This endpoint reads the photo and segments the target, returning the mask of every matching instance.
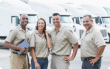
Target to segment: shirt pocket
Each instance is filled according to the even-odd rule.
[[[66,42],[67,40],[68,39],[64,36],[62,36],[61,38],[60,36],[59,42]]]
[[[87,38],[84,39],[86,43],[86,44],[90,45],[88,44],[93,44],[93,38],[91,37]]]
[[[18,34],[16,37],[18,40],[24,40],[25,39],[25,35]]]

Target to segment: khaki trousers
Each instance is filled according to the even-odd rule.
[[[51,69],[69,69],[69,67],[70,63],[68,62],[67,64],[67,62],[63,60],[64,56],[52,55],[51,65]]]
[[[11,53],[10,56],[10,65],[11,69],[28,69],[28,64],[27,55],[20,55]]]

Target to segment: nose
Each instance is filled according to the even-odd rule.
[[[24,21],[29,21],[26,19],[24,19]]]

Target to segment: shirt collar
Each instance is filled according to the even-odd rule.
[[[94,26],[90,27],[92,28],[86,33],[89,33],[93,31],[94,30]]]
[[[42,37],[44,37],[44,32],[42,36],[39,34],[38,30],[35,30],[35,33]]]
[[[63,27],[64,26],[61,26],[58,31],[58,32],[62,31]],[[52,31],[55,31],[55,27],[54,30]]]
[[[19,30],[20,30],[24,31],[21,26],[21,25],[18,26]],[[26,32],[28,32],[28,29],[26,27]]]

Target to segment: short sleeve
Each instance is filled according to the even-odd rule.
[[[30,37],[30,47],[35,47],[35,33],[32,33]]]
[[[101,33],[102,32],[96,32],[94,36],[94,42],[97,47],[99,47],[105,45],[106,45],[103,37]]]
[[[65,30],[65,33],[67,37],[67,38],[72,45],[75,45],[78,41],[75,36],[71,30],[67,30],[66,32]]]
[[[29,37],[28,35],[29,40],[28,38],[27,42],[30,43],[30,32],[28,32]]]
[[[17,30],[11,30],[9,34],[6,38],[5,40],[10,43],[12,43],[16,37],[17,35]]]

